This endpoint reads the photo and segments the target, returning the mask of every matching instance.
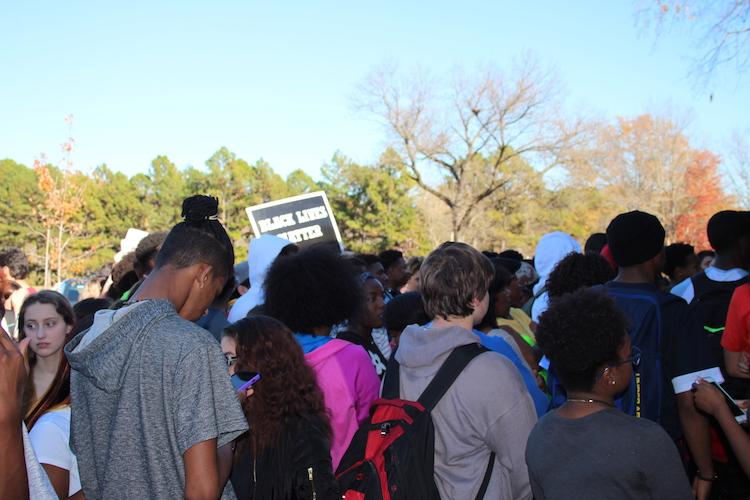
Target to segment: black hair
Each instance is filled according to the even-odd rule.
[[[353,268],[356,275],[363,273],[367,271],[368,265],[366,261],[361,258],[357,255],[348,255],[343,257],[351,264]]]
[[[699,252],[698,251],[697,255],[699,262],[703,260],[704,258],[708,257],[715,258],[716,254],[714,251],[710,250],[703,250]]]
[[[709,220],[707,224],[707,233],[708,239],[712,247],[718,254],[729,250],[743,237],[748,235],[749,223],[748,219],[750,216],[747,212],[743,212],[731,210],[726,210],[715,213]]]
[[[93,323],[95,313],[100,310],[107,309],[112,305],[112,301],[107,298],[90,298],[77,302],[73,307],[73,312],[75,316],[75,325],[71,337],[91,327]]]
[[[510,248],[499,253],[497,256],[503,258],[521,261],[523,261],[523,255],[519,252]]]
[[[20,249],[16,247],[11,247],[4,250],[0,253],[0,267],[4,267],[7,266],[13,279],[23,280],[29,275],[29,263],[26,254]]]
[[[426,312],[425,312],[421,294],[418,292],[409,292],[400,294],[390,300],[386,305],[383,319],[386,329],[402,332],[407,326],[414,324],[423,325],[431,321]]]
[[[401,259],[403,259],[403,254],[401,251],[393,249],[383,251],[378,254],[378,258],[381,263],[386,271],[393,265]]]
[[[607,243],[607,234],[599,232],[591,234],[585,243],[584,248],[584,253],[589,253],[600,254],[602,250]]]
[[[145,274],[151,270],[148,267],[149,261],[157,252],[159,248],[163,243],[166,238],[167,234],[166,232],[155,232],[149,234],[139,242],[135,250],[136,268]]]
[[[122,257],[120,261],[113,266],[111,274],[112,284],[106,294],[106,296],[114,300],[120,299],[124,293],[131,289],[138,281],[138,276],[134,269],[135,261],[135,252],[130,252]]]
[[[622,346],[627,334],[625,317],[611,298],[598,291],[582,289],[552,301],[549,308],[541,316],[536,335],[537,344],[550,361],[555,373],[566,390],[590,391],[594,385],[597,372],[603,365],[618,361],[618,349]]]
[[[493,251],[490,251],[486,250],[481,252],[484,256],[491,260],[498,257],[500,255]]]
[[[218,219],[218,198],[198,194],[185,199],[182,205],[182,216],[184,220],[173,227],[168,234],[157,256],[156,263],[157,269],[167,265],[171,265],[177,268],[184,268],[199,263],[205,263],[212,267],[216,276],[233,279],[234,250],[231,240]]]
[[[361,254],[355,254],[354,258],[363,261],[367,267],[368,267],[376,263],[380,263],[381,262],[377,255],[360,253]]]
[[[264,313],[281,321],[295,332],[312,333],[314,327],[330,327],[347,319],[353,314],[361,302],[361,292],[351,265],[346,259],[327,248],[319,247],[310,247],[288,257],[275,260],[268,271],[264,284],[265,298]]]
[[[590,254],[570,253],[556,265],[547,280],[546,287],[550,298],[556,298],[583,288],[603,284],[613,279],[615,275],[613,270],[605,258],[598,254],[588,253]]]
[[[493,329],[498,328],[497,319],[495,314],[496,294],[500,292],[510,284],[514,276],[503,264],[501,258],[496,258],[492,260],[495,273],[488,289],[489,301],[487,312],[481,321],[476,327],[478,329],[489,328]]]
[[[694,255],[694,248],[692,245],[685,243],[674,243],[665,247],[665,256],[664,271],[670,278],[674,278],[674,274],[677,267],[684,267],[686,259],[691,255]]]

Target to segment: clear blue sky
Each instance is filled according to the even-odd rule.
[[[633,115],[667,106],[692,116],[691,137],[696,145],[720,151],[732,131],[749,128],[750,90],[732,75],[715,78],[708,90],[696,89],[686,70],[693,43],[685,32],[666,33],[658,40],[636,24],[637,1],[442,2],[265,1],[157,2],[3,1],[0,8],[0,155],[29,165],[43,152],[54,161],[67,134],[64,116],[74,114],[75,166],[87,169],[103,162],[130,175],[146,171],[154,156],[165,153],[179,166],[203,166],[205,160],[222,145],[251,162],[263,156],[282,175],[300,167],[314,176],[337,149],[361,162],[374,161],[385,146],[383,128],[354,112],[351,103],[357,85],[373,68],[389,60],[408,70],[418,65],[439,75],[453,66],[504,65],[523,52],[532,52],[544,65],[555,68],[565,84],[570,108],[585,108],[600,116]]]

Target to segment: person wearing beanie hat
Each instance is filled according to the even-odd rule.
[[[603,287],[628,319],[631,341],[642,353],[639,373],[633,384],[638,400],[631,401],[633,394],[623,396],[622,407],[630,409],[629,413],[658,422],[676,442],[684,435],[699,471],[694,483],[699,498],[707,498],[714,472],[711,460],[706,418],[695,409],[690,391],[673,394],[671,379],[706,367],[697,367],[693,349],[702,342],[699,330],[691,326],[689,307],[685,301],[658,288],[655,283],[663,268],[665,255],[664,251],[665,231],[658,217],[638,210],[617,215],[606,229],[609,250],[618,266],[617,277]]]

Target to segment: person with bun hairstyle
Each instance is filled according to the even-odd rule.
[[[232,483],[238,498],[250,500],[263,499],[296,500],[301,499],[333,500],[339,498],[330,455],[330,425],[321,391],[312,368],[306,364],[302,349],[290,330],[280,322],[267,316],[258,315],[245,318],[227,328],[226,332],[237,340],[237,373],[252,372],[261,374],[261,379],[250,388],[242,404],[251,431],[238,442],[232,473]]]
[[[159,251],[154,268],[134,295],[121,309],[98,311],[91,327],[74,337],[65,349],[71,368],[71,394],[74,407],[70,437],[80,465],[82,487],[86,498],[234,498],[233,490],[227,482],[231,469],[233,440],[249,429],[238,398],[227,375],[226,364],[219,345],[210,333],[194,324],[233,276],[234,250],[230,239],[218,219],[218,202],[216,198],[198,195],[185,199],[182,206],[183,220],[171,229]]]

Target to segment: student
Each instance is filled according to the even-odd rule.
[[[441,498],[469,499],[476,497],[493,452],[495,457],[485,499],[531,499],[527,469],[524,462],[525,441],[536,420],[534,406],[516,367],[505,357],[493,352],[484,352],[473,359],[453,383],[431,413],[435,431],[434,478]],[[431,253],[421,267],[423,301],[426,311],[433,320],[428,326],[409,326],[402,333],[395,356],[399,366],[400,397],[415,402],[452,351],[461,346],[479,343],[480,339],[472,329],[486,315],[489,299],[487,291],[495,272],[489,260],[472,247],[461,243],[445,243]]]
[[[664,272],[669,278],[672,285],[680,283],[701,271],[699,260],[695,253],[693,246],[686,243],[674,243],[665,247],[665,259]]]
[[[380,382],[369,355],[362,347],[343,340],[330,338],[331,327],[351,317],[361,302],[361,292],[351,268],[346,260],[327,249],[313,247],[274,262],[267,274],[264,286],[266,299],[264,307],[265,314],[279,320],[294,332],[295,338],[302,346],[307,363],[312,367],[323,394],[332,429],[331,452],[333,468],[337,468],[341,459],[357,429],[368,417],[371,403],[379,396]]]
[[[714,469],[710,456],[710,445],[706,418],[696,411],[689,392],[673,395],[671,378],[706,368],[695,361],[695,350],[702,342],[697,329],[692,325],[691,314],[684,300],[658,289],[654,283],[663,268],[665,231],[658,219],[652,215],[637,210],[615,216],[607,228],[609,247],[618,265],[618,273],[615,279],[604,286],[604,290],[611,296],[630,322],[628,328],[632,343],[643,353],[639,376],[617,402],[626,413],[659,422],[675,442],[684,436],[699,472],[695,478],[694,487],[699,499],[707,498],[711,488]]]
[[[386,305],[383,318],[384,324],[392,341],[393,349],[396,349],[400,336],[405,328],[410,325],[422,325],[427,324],[430,320],[424,310],[421,293],[417,292],[406,292],[395,297]]]
[[[532,491],[536,500],[579,500],[613,498],[675,500],[694,499],[675,445],[660,426],[648,420],[635,418],[615,408],[615,398],[630,384],[634,368],[640,360],[640,355],[627,334],[627,320],[611,299],[600,292],[580,290],[553,300],[548,310],[542,315],[537,334],[539,345],[550,360],[568,396],[564,405],[541,418],[529,437],[526,452]]]
[[[703,250],[698,252],[697,256],[700,264],[700,269],[703,270],[711,266],[716,255],[714,251],[710,250]]]
[[[594,254],[599,255],[604,247],[607,243],[607,237],[605,233],[592,233],[586,241],[584,247],[584,254]]]
[[[228,321],[233,323],[247,316],[248,312],[255,307],[264,303],[263,283],[270,267],[277,257],[293,254],[300,250],[297,246],[285,239],[270,234],[266,234],[250,240],[248,254],[248,265],[250,289],[236,301],[229,312]]]
[[[388,285],[386,291],[390,297],[394,297],[400,293],[400,289],[407,283],[410,277],[404,257],[401,251],[391,249],[379,253],[378,257],[388,277]]]
[[[407,271],[409,278],[405,285],[401,288],[400,293],[419,292],[421,288],[419,270],[424,259],[425,258],[416,256],[410,258],[407,262]]]
[[[316,382],[315,373],[306,363],[302,350],[290,330],[277,320],[264,316],[252,316],[233,324],[228,330],[237,340],[237,372],[247,371],[259,373],[262,377],[251,389],[251,394],[243,400],[243,408],[251,431],[237,445],[232,473],[232,483],[239,499],[307,499],[330,500],[339,498],[333,473],[330,452],[330,428],[322,393]]]
[[[743,379],[750,379],[750,373],[741,361],[744,353],[750,352],[750,283],[737,287],[733,293],[728,311],[725,330],[721,339],[721,344],[724,351],[724,364],[727,374],[733,377]]]
[[[533,288],[534,297],[530,311],[530,315],[533,321],[538,323],[540,316],[548,306],[549,299],[546,289],[546,283],[547,279],[557,263],[567,255],[572,252],[580,253],[581,249],[579,243],[571,236],[566,233],[560,231],[556,231],[544,235],[540,240],[536,248],[534,260],[536,270],[539,276],[539,280]]]
[[[745,430],[738,424],[724,398],[720,391],[704,380],[700,380],[695,386],[696,389],[694,395],[696,406],[701,410],[712,416],[717,420],[733,449],[735,455],[738,459],[746,476],[750,477],[750,438]],[[743,405],[747,408],[747,402]]]
[[[507,296],[497,295],[498,302],[496,307],[498,308],[497,322],[500,327],[510,329],[515,332],[532,348],[536,346],[534,330],[536,325],[521,307],[529,298],[521,279],[519,276],[528,277],[528,268],[524,267],[527,263],[514,259],[499,257],[493,260],[493,264],[501,264],[510,274],[509,281],[507,287]],[[507,302],[508,308],[506,312],[505,302]],[[528,350],[520,346],[528,354]]]
[[[0,271],[8,282],[13,286],[13,291],[7,300],[6,308],[8,332],[14,337],[18,337],[19,328],[17,321],[17,317],[24,301],[28,296],[37,292],[34,288],[30,286],[24,281],[27,277],[29,273],[29,266],[28,259],[23,251],[15,247],[11,247],[0,253]]]
[[[595,285],[601,285],[614,278],[614,272],[608,263],[601,255],[593,253],[582,254],[578,253],[571,253],[560,261],[551,272],[547,281],[547,290],[551,301],[566,294],[574,292],[582,288],[588,288]]]
[[[344,331],[337,333],[336,338],[364,347],[370,357],[378,377],[382,379],[386,371],[387,359],[374,342],[372,334],[374,329],[384,328],[383,317],[385,310],[384,289],[381,283],[370,273],[359,274],[357,279],[361,286],[363,301],[357,309]]]
[[[227,327],[222,333],[220,344],[222,352],[225,358],[229,374],[234,376],[237,357],[237,345],[236,330]]]
[[[146,276],[154,269],[157,254],[166,237],[167,232],[155,232],[149,234],[140,241],[134,251],[134,257],[133,270],[139,280],[131,288],[122,295],[121,300],[126,301],[134,294],[141,285]]]
[[[183,220],[172,228],[158,254],[156,266],[130,301],[122,309],[97,312],[92,328],[76,336],[64,349],[71,366],[71,395],[74,407],[71,429],[72,446],[76,451],[84,494],[88,498],[116,498],[125,495],[136,498],[233,498],[232,490],[227,481],[231,467],[232,441],[249,428],[230,380],[219,346],[209,333],[194,324],[224,287],[231,275],[234,255],[231,241],[218,219],[218,199],[205,196],[192,196],[182,203]]]

